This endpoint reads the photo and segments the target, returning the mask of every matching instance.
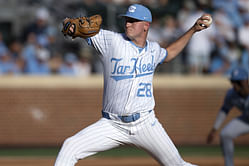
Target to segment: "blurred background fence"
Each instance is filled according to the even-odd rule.
[[[0,147],[55,146],[61,145],[65,138],[69,137],[90,124],[96,121],[101,117],[102,87],[102,76],[94,76],[85,78],[77,77],[63,77],[59,76],[49,77],[38,77],[34,76],[12,77],[6,76],[0,78]],[[176,145],[205,145],[206,136],[211,128],[216,115],[222,103],[226,90],[230,85],[226,78],[214,76],[210,77],[205,76],[200,77],[190,76],[181,77],[177,76],[156,76],[154,79],[156,106],[155,111],[159,119]],[[236,144],[249,145],[249,135],[242,136],[235,140]],[[227,120],[235,117],[239,112],[235,110],[230,113]],[[219,144],[218,136],[214,143]]]

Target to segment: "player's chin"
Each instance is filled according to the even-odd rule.
[[[132,34],[127,31],[126,32],[126,36],[131,40],[134,38]]]

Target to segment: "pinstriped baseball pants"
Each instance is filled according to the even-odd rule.
[[[134,122],[128,123],[101,118],[100,120],[84,129],[79,132],[73,136],[68,138],[64,141],[63,145],[56,159],[55,166],[74,166],[80,158],[82,159],[95,154],[98,152],[105,151],[117,147],[121,145],[133,145],[144,150],[150,154],[160,165],[165,166],[189,166],[193,165],[184,161],[181,157],[173,143],[162,126],[158,120],[155,115],[153,110],[151,113],[145,116]]]

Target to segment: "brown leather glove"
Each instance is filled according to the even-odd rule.
[[[63,32],[64,36],[70,35],[73,39],[77,37],[86,38],[91,37],[95,35],[99,32],[101,24],[102,24],[102,17],[99,15],[93,15],[95,16],[87,17],[70,18],[66,18],[63,22],[62,34]]]

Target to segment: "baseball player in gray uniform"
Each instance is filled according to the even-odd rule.
[[[220,140],[223,153],[225,161],[225,166],[233,166],[234,164],[233,158],[234,148],[233,139],[243,134],[249,133],[249,91],[248,78],[248,74],[245,69],[241,68],[237,68],[232,71],[230,80],[233,87],[228,90],[224,99],[224,102],[220,109],[219,113],[218,113],[215,121],[213,127],[209,133],[207,139],[207,143],[211,143],[213,140],[218,130],[224,121],[226,117],[230,110],[234,107],[241,111],[241,115],[235,118],[226,125],[222,130],[220,134]]]
[[[178,151],[155,115],[154,110],[155,103],[153,93],[153,76],[157,65],[163,63],[169,62],[179,54],[183,49],[191,38],[195,33],[209,27],[207,23],[209,14],[205,14],[199,18],[191,28],[177,40],[166,48],[161,48],[158,43],[146,40],[152,17],[150,10],[144,6],[139,4],[132,4],[122,17],[125,18],[125,33],[123,34],[101,29],[97,35],[86,39],[89,45],[93,46],[97,51],[101,53],[100,58],[104,67],[104,84],[102,118],[93,124],[80,131],[73,136],[66,139],[56,159],[55,166],[74,166],[78,160],[95,154],[98,152],[105,151],[123,145],[132,145],[147,151],[161,166],[187,166],[192,165],[183,160]],[[72,33],[75,28],[69,28]]]

